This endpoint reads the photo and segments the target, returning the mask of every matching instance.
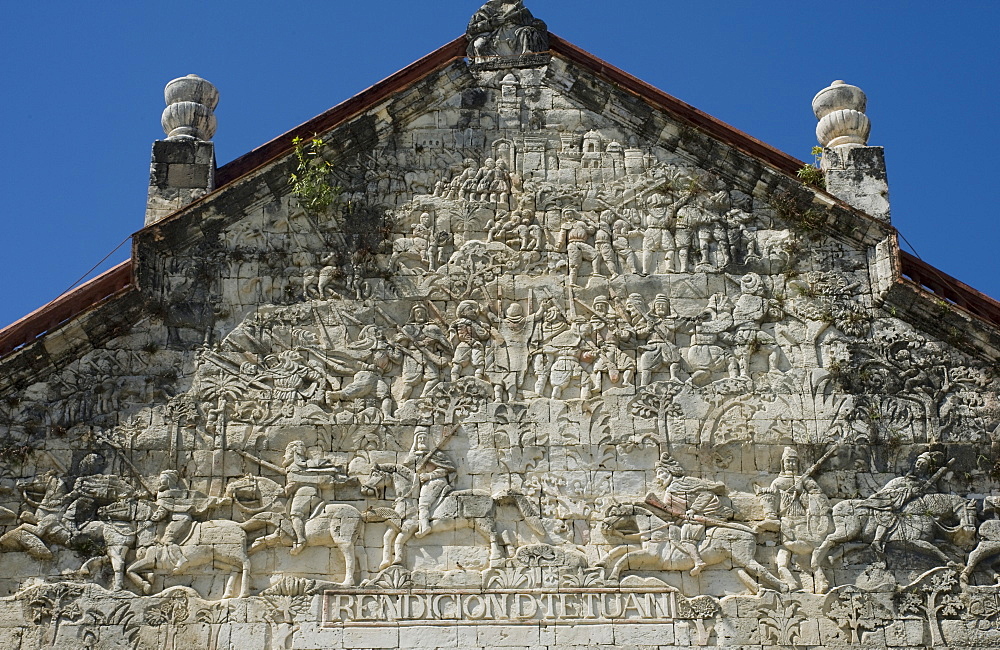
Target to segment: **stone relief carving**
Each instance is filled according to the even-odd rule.
[[[344,200],[390,233],[362,259],[346,254],[364,237],[342,212],[321,223],[291,204],[270,206],[219,234],[234,287],[223,291],[233,314],[225,331],[199,332],[194,353],[172,369],[148,340],[95,351],[0,411],[14,451],[0,453],[0,567],[29,564],[39,583],[13,569],[1,582],[35,625],[39,643],[137,646],[157,630],[154,645],[222,645],[233,620],[257,621],[268,648],[293,648],[297,635],[322,628],[454,621],[511,625],[671,623],[677,645],[813,645],[863,642],[875,634],[904,646],[983,638],[982,628],[961,627],[960,612],[979,612],[994,629],[1000,613],[994,564],[1000,551],[995,499],[971,487],[990,470],[956,444],[994,442],[998,415],[994,370],[944,342],[931,340],[874,306],[864,251],[800,231],[767,197],[750,196],[690,160],[579,107],[556,110],[538,72],[548,32],[519,2],[489,2],[470,23],[470,58],[485,95],[473,127],[408,126],[342,163]],[[108,608],[107,591],[135,596]],[[176,347],[181,331],[163,334]]]

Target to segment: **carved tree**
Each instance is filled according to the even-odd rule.
[[[839,627],[852,644],[860,643],[863,632],[876,630],[882,627],[890,620],[894,618],[892,611],[880,598],[885,595],[867,591],[852,585],[844,585],[832,589],[824,601],[823,613]]]
[[[166,632],[163,639],[162,650],[176,650],[176,643],[175,634],[177,625],[183,622],[188,617],[189,607],[187,598],[182,596],[168,598],[157,604],[146,608],[144,615],[146,624],[157,626],[166,625]]]
[[[136,614],[131,608],[130,603],[121,603],[108,613],[95,609],[88,610],[87,615],[90,619],[90,624],[83,634],[84,648],[127,648],[134,650],[138,649],[140,628],[135,620]],[[118,639],[111,638],[114,633],[120,635]],[[214,646],[209,650],[218,650]]]
[[[488,397],[493,394],[488,383],[473,377],[463,377],[454,382],[442,383],[435,386],[421,408],[422,415],[433,418],[436,422],[440,418],[444,424],[452,424],[458,419],[463,418],[482,408]]]
[[[208,626],[208,645],[207,650],[218,650],[219,637],[223,626],[229,619],[229,606],[221,603],[207,608],[200,609],[196,614],[195,620],[198,622]]]
[[[933,647],[943,647],[945,643],[940,623],[942,617],[956,617],[964,610],[965,606],[959,595],[959,577],[952,567],[936,567],[919,576],[914,582],[900,589],[897,595],[899,614],[912,614],[923,616],[928,626]]]
[[[681,408],[674,400],[684,387],[681,383],[669,381],[657,381],[641,389],[631,407],[634,416],[655,420],[658,433],[665,444],[670,444],[670,439],[667,420],[668,416],[679,416],[683,414]]]
[[[46,585],[39,587],[27,600],[26,610],[27,618],[37,625],[46,625],[51,624],[51,634],[43,634],[42,642],[45,647],[55,647],[60,626],[64,622],[77,622],[84,618],[84,613],[80,606],[80,599],[83,594],[83,586],[60,583],[53,585]]]
[[[768,592],[770,598],[758,608],[758,615],[761,626],[762,637],[773,641],[776,645],[787,646],[797,645],[801,635],[801,624],[807,619],[799,603],[773,592]]]
[[[693,620],[696,628],[696,644],[700,646],[707,646],[714,629],[715,620],[721,614],[721,608],[718,600],[710,596],[703,595],[690,598],[678,598],[677,607],[677,619]]]

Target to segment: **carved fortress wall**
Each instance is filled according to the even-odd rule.
[[[455,61],[302,147],[329,160],[337,198],[329,208],[310,209],[290,154],[136,236],[137,290],[0,361],[6,376],[0,407],[0,641],[8,648],[221,648],[766,647],[984,647],[1000,645],[1000,598],[992,565],[1000,534],[993,510],[998,474],[993,432],[998,422],[995,367],[961,330],[945,341],[907,323],[882,301],[889,229],[857,214],[561,57],[536,54],[540,29],[527,14],[494,24],[470,26],[470,61]]]

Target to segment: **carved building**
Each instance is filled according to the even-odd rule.
[[[154,144],[146,227],[135,235],[133,259],[0,333],[0,643],[6,648],[525,648],[824,647],[963,648],[1000,646],[1000,590],[993,564],[1000,553],[997,370],[1000,305],[901,252],[890,224],[882,149],[870,146],[861,90],[838,81],[815,97],[826,189],[802,181],[796,161],[556,38],[519,2],[491,0],[471,18],[468,33],[351,100],[217,170],[213,152],[215,88],[194,76],[167,85],[166,140]]]

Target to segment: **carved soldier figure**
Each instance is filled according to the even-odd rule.
[[[713,373],[728,368],[731,377],[738,373],[736,362],[731,353],[722,347],[723,338],[733,326],[732,301],[724,294],[720,293],[711,296],[705,310],[695,320],[691,343],[687,351],[686,358],[692,381],[695,385],[704,385],[710,381]]]
[[[613,248],[618,258],[620,269],[624,270],[630,273],[638,273],[639,269],[639,262],[635,251],[632,247],[629,241],[629,235],[634,232],[634,228],[632,224],[623,217],[615,215],[611,225],[613,237]]]
[[[798,588],[798,581],[791,573],[792,554],[808,559],[817,546],[823,541],[830,528],[830,506],[828,498],[812,476],[800,474],[799,455],[793,447],[785,447],[781,459],[781,472],[770,485],[757,493],[765,512],[765,520],[758,525],[759,530],[778,530],[781,536],[776,561],[779,577],[792,588]],[[826,581],[818,567],[814,573],[820,586]]]
[[[943,459],[942,453],[929,451],[920,454],[914,462],[912,470],[905,475],[891,480],[873,495],[857,503],[856,508],[869,508],[876,522],[876,528],[872,542],[872,548],[881,556],[884,552],[884,546],[891,533],[898,527],[904,506],[915,499],[935,489],[933,477],[935,467],[940,466]]]
[[[707,198],[703,198],[694,204],[686,205],[678,211],[678,215],[685,225],[684,231],[678,230],[677,243],[680,256],[680,271],[685,272],[689,270],[689,251],[696,244],[699,255],[696,270],[723,269],[730,263],[731,255],[728,229],[723,214],[728,210],[729,204],[728,194],[724,189]]]
[[[305,524],[310,515],[321,501],[320,486],[346,481],[347,477],[343,467],[322,459],[311,459],[307,456],[305,443],[300,440],[295,440],[287,444],[282,464],[286,472],[286,482],[285,495],[291,499],[288,510],[295,536],[295,542],[290,551],[291,555],[298,555],[304,548],[307,542]]]
[[[437,259],[437,253],[435,225],[433,216],[428,212],[423,212],[419,217],[418,223],[413,225],[411,229],[415,240],[423,240],[425,243],[425,260],[429,269],[433,269]],[[390,268],[393,267],[390,261]]]
[[[699,552],[698,545],[705,537],[706,526],[713,522],[720,522],[731,519],[734,513],[732,509],[725,505],[719,497],[726,493],[726,487],[723,483],[695,477],[686,476],[683,467],[673,458],[665,452],[656,464],[656,482],[663,490],[663,500],[669,512],[677,516],[682,522],[679,527],[671,524],[670,531],[676,545],[694,560],[694,568],[689,572],[693,576],[698,575],[706,565]]]
[[[326,383],[325,368],[316,363],[307,363],[299,350],[286,350],[276,355],[272,355],[265,359],[265,367],[255,379],[273,386],[271,397],[275,400],[302,403],[308,402],[322,395],[321,387]]]
[[[495,356],[498,369],[503,370],[502,389],[506,391],[506,400],[514,401],[518,389],[523,383],[528,367],[528,343],[536,324],[540,322],[545,311],[545,303],[541,304],[534,313],[526,314],[523,306],[517,302],[512,302],[504,312],[502,318],[495,317],[492,313],[488,313],[496,322],[499,335],[498,350]]]
[[[607,374],[611,384],[632,385],[636,371],[636,361],[621,348],[622,344],[631,341],[634,337],[634,330],[630,330],[612,309],[611,304],[606,296],[598,296],[594,301],[592,309],[593,314],[590,320],[590,328],[600,352],[592,370],[593,391],[600,392],[603,383],[602,374]]]
[[[507,163],[502,158],[495,161],[495,169],[490,187],[490,192],[489,199],[491,203],[496,203],[499,207],[510,208],[511,177],[507,167]]]
[[[587,242],[597,231],[597,226],[580,215],[574,210],[564,210],[564,220],[560,236],[560,248],[565,247],[568,257],[569,285],[577,285],[580,267],[584,260],[596,265],[600,257],[596,248]]]
[[[532,338],[540,344],[538,348],[531,350],[532,368],[536,375],[536,381],[534,387],[535,394],[541,397],[549,378],[549,371],[552,365],[551,354],[553,350],[550,343],[569,329],[569,324],[562,310],[552,303],[544,312],[541,326],[536,328]]]
[[[97,454],[89,454],[80,461],[79,468],[81,475],[76,481],[73,490],[65,497],[70,504],[66,511],[65,520],[69,527],[76,528],[81,524],[95,519],[99,507],[130,498],[135,495],[135,489],[120,476],[113,474],[103,474],[105,467],[104,459]]]
[[[451,477],[456,471],[455,465],[443,450],[431,447],[430,427],[418,426],[415,430],[413,445],[405,462],[414,469],[419,484],[418,511],[418,530],[414,536],[418,538],[426,536],[430,531],[430,519],[432,511],[439,501],[451,491]]]
[[[401,364],[401,373],[396,382],[395,397],[398,404],[410,398],[414,390],[421,382],[425,382],[421,395],[425,395],[440,382],[443,369],[447,364],[452,347],[444,333],[438,325],[429,321],[427,309],[424,305],[418,304],[411,308],[409,321],[400,328],[394,342],[393,359]]]
[[[485,380],[485,346],[490,337],[489,325],[480,320],[481,307],[475,300],[464,300],[458,306],[456,312],[456,319],[449,328],[455,345],[451,368],[451,381],[458,381],[464,367],[472,366],[476,378]]]
[[[665,295],[658,293],[653,302],[650,312],[646,315],[644,325],[636,331],[638,338],[647,338],[647,343],[641,347],[642,352],[637,363],[640,386],[647,386],[651,381],[653,372],[665,366],[669,368],[671,380],[680,381],[679,374],[682,358],[678,349],[672,340],[677,326],[677,318],[670,313],[669,301]],[[635,305],[636,309],[640,309],[639,305]]]
[[[493,184],[496,173],[496,161],[492,158],[487,158],[483,166],[477,174],[475,180],[476,184],[475,188],[474,199],[484,203],[489,200],[490,190]]]
[[[515,234],[521,218],[520,211],[514,211],[509,214],[501,209],[497,214],[495,219],[489,220],[486,225],[487,235],[486,241],[491,242],[496,241],[510,246]]]
[[[677,252],[677,245],[675,240],[674,231],[678,209],[684,205],[691,197],[671,204],[666,196],[660,193],[655,193],[646,198],[647,212],[646,229],[643,234],[642,253],[642,270],[644,274],[649,275],[657,272],[657,266],[654,256],[656,252],[663,252],[666,271],[672,273],[675,269],[675,256]]]
[[[615,246],[615,238],[613,227],[615,220],[615,213],[610,210],[605,210],[600,215],[595,236],[595,248],[603,265],[611,278],[617,277],[619,273],[618,264],[618,252]]]
[[[735,357],[739,377],[749,377],[749,366],[754,348],[767,352],[767,360],[766,373],[776,368],[778,351],[777,343],[774,337],[760,328],[765,321],[776,317],[777,307],[773,302],[764,296],[765,288],[761,276],[756,273],[747,273],[741,280],[741,295],[736,301],[733,309]]]
[[[571,385],[575,379],[580,383],[582,395],[589,394],[590,385],[589,376],[585,376],[581,361],[585,353],[582,347],[583,337],[580,332],[580,323],[574,323],[573,327],[565,330],[553,337],[547,340],[543,348],[544,354],[548,361],[545,367],[548,372],[544,375],[540,375],[536,384],[536,392],[540,397],[547,381],[551,386],[551,398],[555,400],[561,399],[563,391]]]

